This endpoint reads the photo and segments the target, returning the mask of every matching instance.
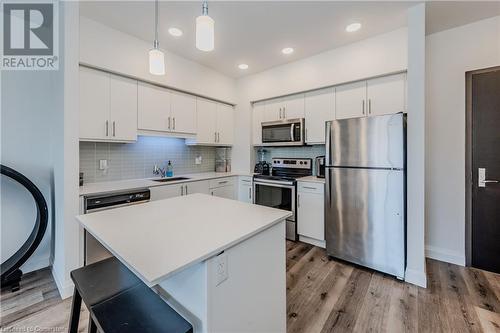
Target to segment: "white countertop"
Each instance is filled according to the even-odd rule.
[[[320,183],[325,184],[325,178],[319,178],[315,176],[305,176],[307,177],[302,177],[297,179],[298,182],[305,182],[316,183]]]
[[[247,174],[230,172],[203,172],[205,173],[185,174],[175,174],[174,177],[187,177],[190,179],[176,181],[164,182],[157,182],[152,180],[155,178],[147,179],[136,179],[115,181],[91,183],[80,186],[80,196],[100,194],[110,192],[116,192],[136,189],[175,184],[197,181],[213,179],[232,176],[251,176],[251,174]]]
[[[89,232],[149,286],[155,285],[164,279],[189,266],[203,261],[291,216],[291,212],[202,194],[193,194],[178,197],[77,216],[77,220]]]

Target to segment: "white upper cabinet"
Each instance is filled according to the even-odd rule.
[[[137,140],[137,81],[114,75],[111,75],[110,86],[110,134],[114,140],[122,140],[133,141]]]
[[[196,134],[196,98],[192,96],[178,92],[171,92],[171,106],[170,110],[171,122],[171,131],[178,133]]]
[[[366,90],[366,81],[357,82],[336,87],[335,92],[335,107],[336,119],[354,118],[359,117],[364,117],[367,111]]]
[[[276,121],[279,120],[284,119],[283,114],[283,107],[282,100],[283,99],[279,98],[278,99],[274,99],[267,102],[266,105],[265,111],[263,114],[262,122]]]
[[[84,67],[80,67],[80,129],[79,136],[81,140],[132,141],[137,140],[137,81],[124,78],[100,71],[89,69]]]
[[[264,118],[266,110],[266,103],[264,102],[253,103],[252,122],[252,133],[253,143],[254,145],[258,145],[262,144],[262,128],[261,124],[264,120]]]
[[[108,73],[92,70],[84,67],[80,67],[79,76],[79,88],[80,114],[79,135],[80,139],[93,140],[91,139],[103,140],[108,139],[109,134],[110,81]]]
[[[217,139],[216,143],[223,145],[230,145],[233,143],[234,135],[234,114],[233,107],[228,105],[222,104],[217,104]]]
[[[198,98],[197,101],[197,143],[208,144],[215,143],[217,139],[217,107],[216,103],[205,99]]]
[[[157,131],[173,133],[190,134],[196,134],[196,97],[159,87],[143,83],[139,83],[138,94],[139,95],[138,108],[139,115],[138,120],[138,128],[142,130],[151,131]]]
[[[283,119],[291,119],[304,118],[304,94],[297,94],[299,95],[294,95],[286,97],[282,99],[282,104],[283,112],[282,110]]]
[[[138,128],[142,130],[159,131],[168,131],[169,129],[170,106],[171,102],[171,93],[167,90],[163,88],[140,82],[138,84]]]
[[[197,98],[197,135],[195,141],[188,141],[189,144],[222,145],[227,146],[233,144],[234,128],[234,110],[232,106],[214,102],[200,98]]]
[[[406,111],[405,103],[406,89],[406,74],[399,74],[397,75],[393,75],[372,79],[367,81],[367,109],[368,115],[377,115],[392,114]]]
[[[334,88],[327,88],[307,93],[305,96],[305,141],[309,144],[325,144],[325,122],[331,120],[335,120]]]
[[[263,121],[275,121],[289,119],[304,118],[304,94],[299,94],[280,98],[274,99],[267,102],[265,111]]]

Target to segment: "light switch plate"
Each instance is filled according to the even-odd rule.
[[[224,253],[216,257],[215,263],[216,265],[215,269],[217,270],[215,272],[216,276],[216,286],[220,285],[223,282],[228,279],[228,260],[227,255],[228,254]]]

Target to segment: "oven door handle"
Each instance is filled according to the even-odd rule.
[[[295,188],[295,185],[287,182],[271,181],[260,180],[258,181],[254,181],[254,185],[260,185],[277,187],[284,188]]]
[[[295,123],[293,123],[291,124],[290,133],[290,141],[292,142],[296,141],[294,139],[294,133]]]

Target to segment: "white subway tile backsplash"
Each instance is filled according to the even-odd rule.
[[[145,178],[154,177],[152,170],[155,163],[164,168],[170,159],[174,168],[174,173],[178,174],[215,171],[215,147],[186,146],[183,139],[174,138],[139,136],[137,142],[131,143],[87,142],[80,142],[80,172],[84,172],[84,183],[89,183],[116,180]],[[99,170],[99,163],[100,159],[107,159],[108,165],[108,170]],[[200,155],[203,159],[201,165],[195,165],[195,157]]]

